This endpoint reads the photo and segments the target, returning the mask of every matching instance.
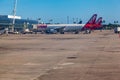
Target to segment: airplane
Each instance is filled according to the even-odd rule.
[[[46,26],[45,33],[50,34],[54,34],[59,33],[64,34],[66,32],[75,32],[73,33],[77,34],[82,31],[85,31],[87,33],[91,33],[91,31],[97,29],[101,27],[102,23],[102,17],[98,18],[97,22],[96,20],[97,18],[97,14],[94,14],[86,24],[47,24]],[[40,29],[40,26],[39,27]]]

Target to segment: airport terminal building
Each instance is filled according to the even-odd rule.
[[[32,29],[34,24],[38,24],[38,21],[36,20],[25,19],[21,19],[21,17],[19,16],[15,16],[15,21],[14,30],[19,31],[20,31],[26,28]],[[0,28],[8,28],[10,31],[12,28],[14,16],[10,15],[0,15]]]

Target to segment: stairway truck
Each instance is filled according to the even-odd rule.
[[[114,33],[120,33],[120,27],[115,27],[114,29]]]

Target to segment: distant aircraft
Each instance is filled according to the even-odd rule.
[[[64,34],[64,32],[75,32],[73,33],[77,34],[81,31],[86,31],[86,33],[90,33],[92,29],[93,30],[100,28],[102,24],[102,17],[98,18],[97,22],[96,20],[97,18],[97,14],[94,14],[86,24],[47,24],[46,26],[45,33],[52,34],[54,34],[60,32],[58,33]],[[40,29],[40,26],[39,27]]]

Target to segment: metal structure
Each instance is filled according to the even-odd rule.
[[[13,15],[13,19],[12,28],[12,32],[14,32],[15,20],[16,12],[17,4],[17,0],[15,0],[14,4]]]

